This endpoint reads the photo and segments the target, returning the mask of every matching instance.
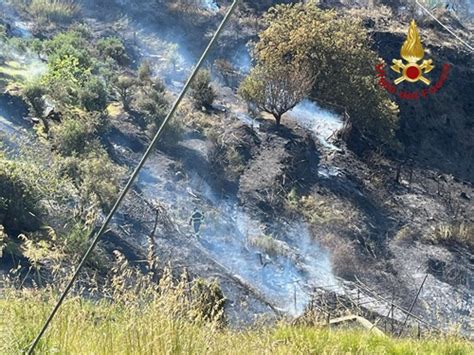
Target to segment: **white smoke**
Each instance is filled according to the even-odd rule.
[[[143,170],[138,183],[146,198],[159,200],[167,206],[169,213],[187,235],[194,240],[191,230],[187,223],[194,207],[198,208],[205,214],[205,223],[202,229],[200,241],[195,240],[196,246],[206,251],[211,258],[224,267],[231,275],[235,275],[257,290],[270,302],[278,308],[292,315],[301,314],[310,299],[312,286],[324,286],[338,284],[332,272],[329,257],[311,237],[304,222],[296,221],[275,221],[273,225],[267,227],[254,218],[241,207],[236,200],[223,197],[215,193],[211,187],[198,175],[191,175],[187,180],[167,185],[167,178],[159,173],[164,170],[158,160],[152,160]],[[275,246],[273,253],[253,241],[263,237]],[[277,231],[274,235],[269,236],[267,230]]]
[[[201,0],[201,6],[206,9],[210,11],[215,12],[219,11],[219,7],[216,2],[215,0]]]
[[[291,110],[288,115],[299,123],[303,127],[311,131],[320,142],[326,147],[330,149],[338,150],[338,148],[331,143],[331,138],[334,137],[335,133],[341,129],[343,125],[342,119],[337,115],[320,107],[312,101],[304,100]]]

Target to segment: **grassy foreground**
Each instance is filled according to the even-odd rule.
[[[95,303],[77,297],[70,299],[65,303],[41,344],[38,353],[78,354],[161,354],[165,353],[226,354],[335,354],[349,353],[370,354],[473,354],[473,345],[455,338],[421,340],[401,340],[377,337],[354,331],[338,331],[307,327],[296,327],[282,324],[271,328],[263,328],[239,332],[223,329],[208,323],[196,321],[191,322],[188,317],[183,316],[183,309],[174,309],[171,305],[179,301],[179,297],[158,297],[139,306],[132,300],[116,303],[102,301]],[[53,304],[53,294],[43,291],[0,291],[0,354],[17,354],[26,348],[42,324]]]

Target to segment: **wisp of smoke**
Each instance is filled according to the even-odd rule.
[[[304,222],[296,221],[284,222],[276,221],[270,226],[264,225],[241,207],[236,200],[223,197],[215,193],[203,178],[195,174],[190,174],[187,180],[166,188],[166,178],[157,176],[157,172],[164,170],[157,161],[147,166],[139,180],[139,185],[147,199],[158,199],[168,207],[168,212],[180,227],[188,230],[187,235],[217,263],[221,264],[231,275],[236,275],[257,290],[270,302],[281,310],[293,315],[301,314],[309,301],[311,286],[335,285],[337,282],[332,272],[329,257],[311,237]],[[205,214],[205,220],[200,239],[195,239],[187,222],[195,206]],[[271,235],[267,235],[267,230],[278,231]]]
[[[232,61],[232,62],[236,68],[238,68],[239,72],[243,74],[247,74],[250,71],[251,67],[251,58],[247,47],[246,46],[242,46],[237,52]]]
[[[216,2],[215,0],[201,0],[202,4],[203,7],[213,12],[215,12],[219,11],[219,7]]]
[[[288,114],[291,117],[297,121],[301,125],[313,133],[325,147],[336,150],[339,149],[330,143],[330,137],[334,135],[337,131],[341,129],[343,125],[342,119],[337,115],[321,108],[313,102],[308,100],[304,100],[293,108]]]

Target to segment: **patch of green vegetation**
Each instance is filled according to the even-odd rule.
[[[170,277],[165,275],[159,286],[152,289],[143,286],[141,279],[135,282],[142,287],[129,288],[130,282],[124,277],[117,277],[109,289],[109,293],[114,301],[87,301],[79,297],[73,297],[66,301],[37,349],[39,353],[55,352],[69,354],[297,354],[431,354],[472,354],[473,348],[471,342],[454,337],[436,337],[420,339],[382,337],[360,331],[342,330],[332,330],[319,326],[293,326],[283,323],[273,326],[261,326],[251,330],[232,330],[223,326],[219,321],[195,317],[202,312],[201,306],[209,296],[201,298],[199,293],[190,298],[186,278],[177,284],[172,283]],[[30,290],[16,291],[8,289],[1,294],[0,305],[2,316],[0,330],[5,336],[0,344],[0,353],[5,354],[20,353],[27,348],[48,315],[57,297],[54,290]]]
[[[264,15],[265,30],[261,32],[254,52],[255,68],[241,86],[241,92],[245,98],[257,104],[259,108],[273,114],[278,121],[283,113],[304,97],[308,83],[308,78],[314,78],[310,96],[316,99],[323,105],[341,107],[346,110],[354,132],[360,137],[366,137],[379,145],[392,148],[399,147],[395,135],[398,125],[398,106],[390,100],[389,95],[378,87],[373,69],[379,60],[377,53],[370,48],[367,30],[363,27],[361,19],[351,16],[343,15],[332,10],[321,10],[315,0],[303,3],[276,5]],[[289,71],[294,74],[288,76]]]
[[[3,157],[0,161],[0,225],[3,225],[8,230],[28,230],[26,231],[36,230],[40,226],[43,213],[40,203],[45,196],[43,192],[38,188],[34,175],[39,172],[34,165],[23,162],[16,162]]]
[[[101,39],[97,42],[97,48],[101,55],[107,58],[111,58],[116,61],[120,65],[125,65],[129,64],[130,60],[127,53],[124,45],[121,39],[117,37],[109,37]]]
[[[66,237],[71,233],[71,226],[83,223],[71,215],[71,210],[79,207],[76,197],[79,193],[68,177],[62,173],[57,157],[48,156],[46,149],[38,143],[36,147],[23,148],[22,154],[10,159],[0,153],[0,224],[3,237],[2,247],[4,254],[26,257],[37,273],[45,262],[70,260],[70,256],[80,251],[78,244],[70,244]]]
[[[30,114],[40,120],[41,124],[35,125],[35,130],[43,139],[44,146],[39,141],[34,144],[43,146],[49,157],[42,159],[2,163],[1,179],[4,188],[0,189],[0,199],[2,203],[0,214],[0,222],[6,229],[11,250],[33,261],[38,265],[56,255],[56,259],[67,263],[72,255],[83,252],[84,247],[88,242],[75,226],[93,226],[103,209],[108,209],[116,196],[125,170],[112,162],[99,139],[107,126],[107,116],[104,112],[111,97],[109,90],[111,78],[101,73],[118,73],[121,69],[117,64],[104,61],[97,50],[89,31],[84,26],[76,26],[64,32],[59,33],[50,40],[30,40],[26,42],[27,50],[35,50],[39,56],[48,57],[47,72],[41,77],[33,80],[26,74],[30,69],[30,64],[39,60],[25,61],[25,64],[7,61],[3,67],[3,75],[9,83],[21,83],[21,94],[30,109]],[[67,185],[63,195],[56,191],[52,191],[57,184]],[[49,226],[56,238],[49,238],[50,233],[44,233],[44,226]],[[20,238],[16,238],[20,232],[28,234]],[[69,201],[62,205],[62,200]],[[49,178],[43,181],[42,176]]]

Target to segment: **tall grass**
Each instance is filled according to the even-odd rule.
[[[201,280],[189,281],[185,273],[176,281],[169,268],[158,274],[152,254],[147,258],[149,271],[146,275],[129,266],[122,254],[115,252],[116,260],[111,266],[107,284],[82,280],[72,296],[68,297],[36,350],[38,354],[157,354],[374,354],[472,354],[474,349],[470,343],[459,338],[399,339],[378,336],[354,330],[333,330],[322,327],[296,326],[282,322],[276,325],[256,326],[251,329],[236,331],[227,326],[223,312],[223,297],[217,283]],[[65,288],[60,280],[69,280],[59,269],[54,284],[41,289],[35,288],[27,289],[18,287],[21,277],[0,279],[0,355],[18,354],[27,349],[41,327],[59,296],[58,290]],[[78,296],[86,290],[87,297]]]
[[[450,244],[455,243],[468,248],[473,249],[474,247],[474,224],[456,221],[450,224],[442,224],[435,226],[434,230],[428,238],[430,240],[433,242],[443,244]]]
[[[79,7],[75,0],[32,0],[28,7],[29,13],[41,21],[45,21],[59,23],[65,23],[70,22],[73,18],[77,16],[79,12]]]
[[[185,276],[178,282],[173,282],[170,273],[165,273],[158,285],[150,283],[142,277],[137,278],[119,267],[109,286],[108,298],[94,301],[77,296],[71,297],[66,301],[37,349],[39,354],[52,353],[67,354],[283,354],[470,354],[474,349],[469,343],[456,338],[437,338],[421,340],[380,337],[357,331],[341,330],[332,330],[320,327],[294,326],[282,323],[275,326],[256,327],[245,331],[232,330],[224,325],[220,316],[214,312],[210,319],[202,313],[203,301],[189,295],[193,293]],[[0,354],[18,354],[27,348],[51,310],[58,296],[54,288],[19,290],[9,287],[0,290]]]
[[[139,306],[135,304],[114,303],[102,301],[94,303],[77,298],[72,298],[67,301],[39,346],[38,353],[81,354],[259,354],[343,354],[351,353],[364,354],[471,354],[474,349],[470,344],[457,339],[401,340],[379,337],[355,331],[340,331],[317,328],[291,326],[282,324],[273,328],[264,328],[239,332],[212,326],[212,324],[186,320],[174,314],[168,300],[157,299],[150,303]],[[0,354],[17,354],[26,348],[38,330],[53,305],[53,297],[37,291],[16,293],[7,291],[0,301],[0,331],[2,335],[0,342]]]

